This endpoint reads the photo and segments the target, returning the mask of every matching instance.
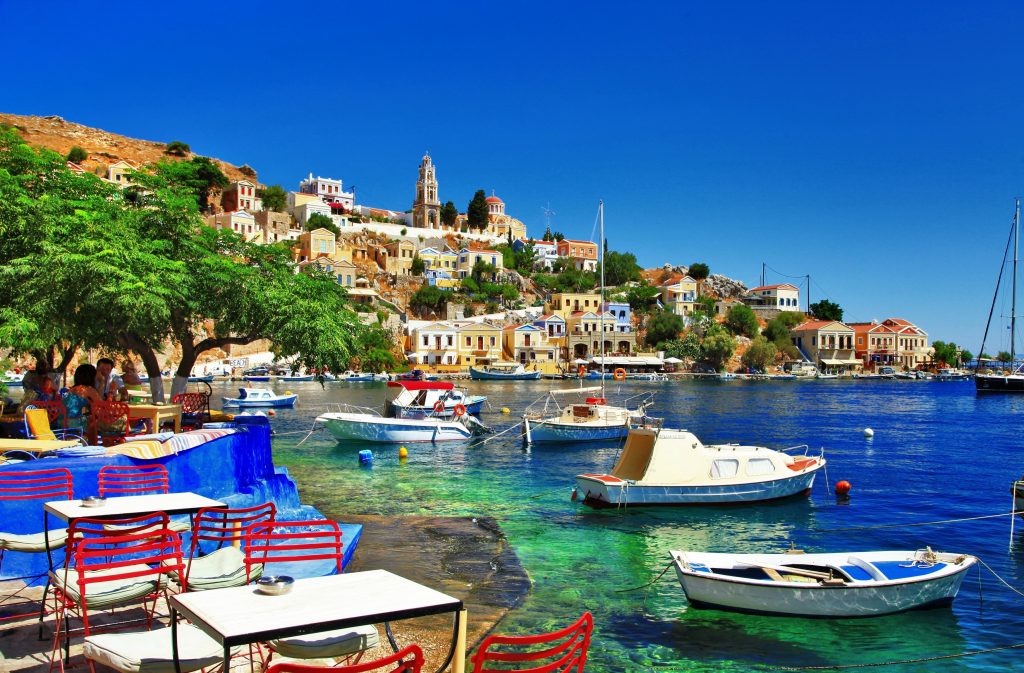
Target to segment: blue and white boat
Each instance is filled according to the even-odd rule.
[[[223,397],[223,406],[250,408],[269,408],[294,407],[298,395],[288,393],[280,395],[268,389],[260,388],[240,388],[238,398]]]
[[[307,382],[315,380],[315,375],[311,374],[307,374],[305,375],[289,375],[279,376],[277,380],[283,382]]]
[[[779,451],[762,447],[733,444],[704,446],[695,435],[684,430],[664,429],[653,425],[630,429],[624,448],[610,474],[577,474],[573,499],[594,507],[630,505],[667,505],[745,503],[778,499],[809,493],[818,471],[826,464],[823,453],[812,457],[806,445]]]
[[[210,383],[214,381],[214,374],[207,374],[209,375],[197,376],[188,376],[188,383]]]
[[[377,374],[366,372],[362,372],[346,371],[346,372],[337,376],[335,380],[339,382],[363,382],[384,381],[388,378],[386,374]]]
[[[527,371],[523,364],[512,362],[496,362],[491,364],[485,365],[479,368],[472,365],[469,369],[471,379],[478,380],[539,380],[542,375],[541,371]]]
[[[977,557],[964,554],[941,553],[926,549],[914,551],[874,551],[831,553],[779,553],[759,554],[670,551],[677,576],[690,604],[698,608],[711,608],[749,613],[806,617],[867,617],[949,605],[957,594],[967,571],[977,563]]]
[[[450,418],[466,414],[479,414],[487,397],[480,395],[471,395],[465,390],[456,388],[451,382],[419,381],[393,381],[388,383],[388,387],[400,391],[388,403],[385,415],[389,417],[421,419],[430,417],[439,418]]]
[[[608,404],[601,386],[551,390],[541,411],[533,411],[534,404],[528,407],[523,417],[522,431],[524,440],[527,444],[560,442],[569,443],[612,440],[617,441],[626,437],[631,427],[641,422],[650,403],[649,398],[636,407],[616,406]],[[577,396],[579,401],[563,403],[567,396]]]

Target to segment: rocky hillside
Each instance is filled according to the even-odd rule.
[[[88,170],[100,173],[105,172],[106,167],[120,160],[125,160],[135,164],[153,163],[169,156],[164,153],[166,143],[135,139],[68,121],[58,116],[48,116],[42,117],[0,113],[0,124],[13,127],[32,145],[46,148],[66,156],[73,146],[79,146],[90,155],[81,165]],[[245,178],[256,180],[256,172],[248,167],[238,167],[218,159],[213,159],[231,181]],[[171,142],[177,138],[168,138],[166,142]]]
[[[720,274],[712,274],[703,282],[701,290],[704,295],[711,296],[719,299],[738,298],[744,295],[748,289],[744,283]],[[645,278],[652,284],[659,285],[674,275],[683,275],[689,272],[687,266],[666,264],[661,267],[647,270],[643,272]]]

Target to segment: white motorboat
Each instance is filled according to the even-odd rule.
[[[662,429],[653,424],[631,429],[622,452],[610,474],[578,474],[572,497],[594,507],[633,505],[669,505],[743,503],[777,499],[809,493],[817,472],[826,464],[822,450],[818,456],[809,455],[809,447],[803,445],[780,451],[762,447],[733,444],[705,445],[693,434],[684,430]]]
[[[337,440],[355,440],[371,442],[394,443],[461,441],[471,439],[476,433],[486,431],[486,427],[470,415],[466,414],[451,420],[432,418],[417,419],[405,418],[387,418],[368,409],[352,411],[328,412],[316,417],[316,422],[324,425]]]
[[[961,381],[968,380],[970,377],[969,373],[956,368],[940,368],[933,378],[938,381]]]
[[[469,371],[471,379],[478,380],[540,380],[542,373],[538,370],[528,372],[524,364],[513,362],[495,362],[481,367],[470,366]]]
[[[466,414],[479,414],[487,397],[480,395],[470,395],[467,391],[457,388],[450,382],[428,381],[392,381],[387,384],[389,388],[398,389],[398,394],[389,401],[385,416],[399,418],[449,418]]]
[[[842,553],[809,553],[743,554],[670,551],[677,576],[691,606],[763,614],[811,617],[864,617],[949,605],[957,594],[966,572],[978,560],[972,555],[933,552],[930,548],[916,551],[873,551]]]
[[[553,390],[549,392],[542,410],[533,412],[529,406],[523,416],[523,437],[527,444],[546,442],[580,442],[610,440],[620,440],[628,434],[630,428],[642,420],[651,401],[646,400],[635,408],[608,404],[601,386]],[[560,398],[567,396],[583,396],[591,393],[602,396],[587,396],[574,403],[562,404]]]
[[[267,408],[294,407],[297,398],[297,394],[288,393],[278,394],[269,389],[259,388],[239,388],[239,397],[223,397],[223,406],[227,406],[247,408]]]

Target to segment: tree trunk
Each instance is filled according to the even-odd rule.
[[[152,403],[161,403],[165,401],[164,389],[159,364],[155,350],[133,334],[120,334],[117,339],[122,347],[139,354],[145,367],[149,380]]]

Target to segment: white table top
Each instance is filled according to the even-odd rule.
[[[176,493],[107,497],[103,505],[95,507],[84,507],[81,500],[72,500],[52,501],[45,503],[44,507],[46,511],[69,522],[79,518],[102,518],[125,517],[163,511],[168,514],[194,513],[205,507],[226,507],[225,503],[191,492],[178,492]]]
[[[355,626],[458,611],[463,607],[462,601],[384,570],[374,570],[347,574],[296,580],[291,591],[286,595],[272,596],[258,593],[253,585],[231,588],[171,595],[171,607],[183,614],[198,627],[224,646],[231,646]]]

